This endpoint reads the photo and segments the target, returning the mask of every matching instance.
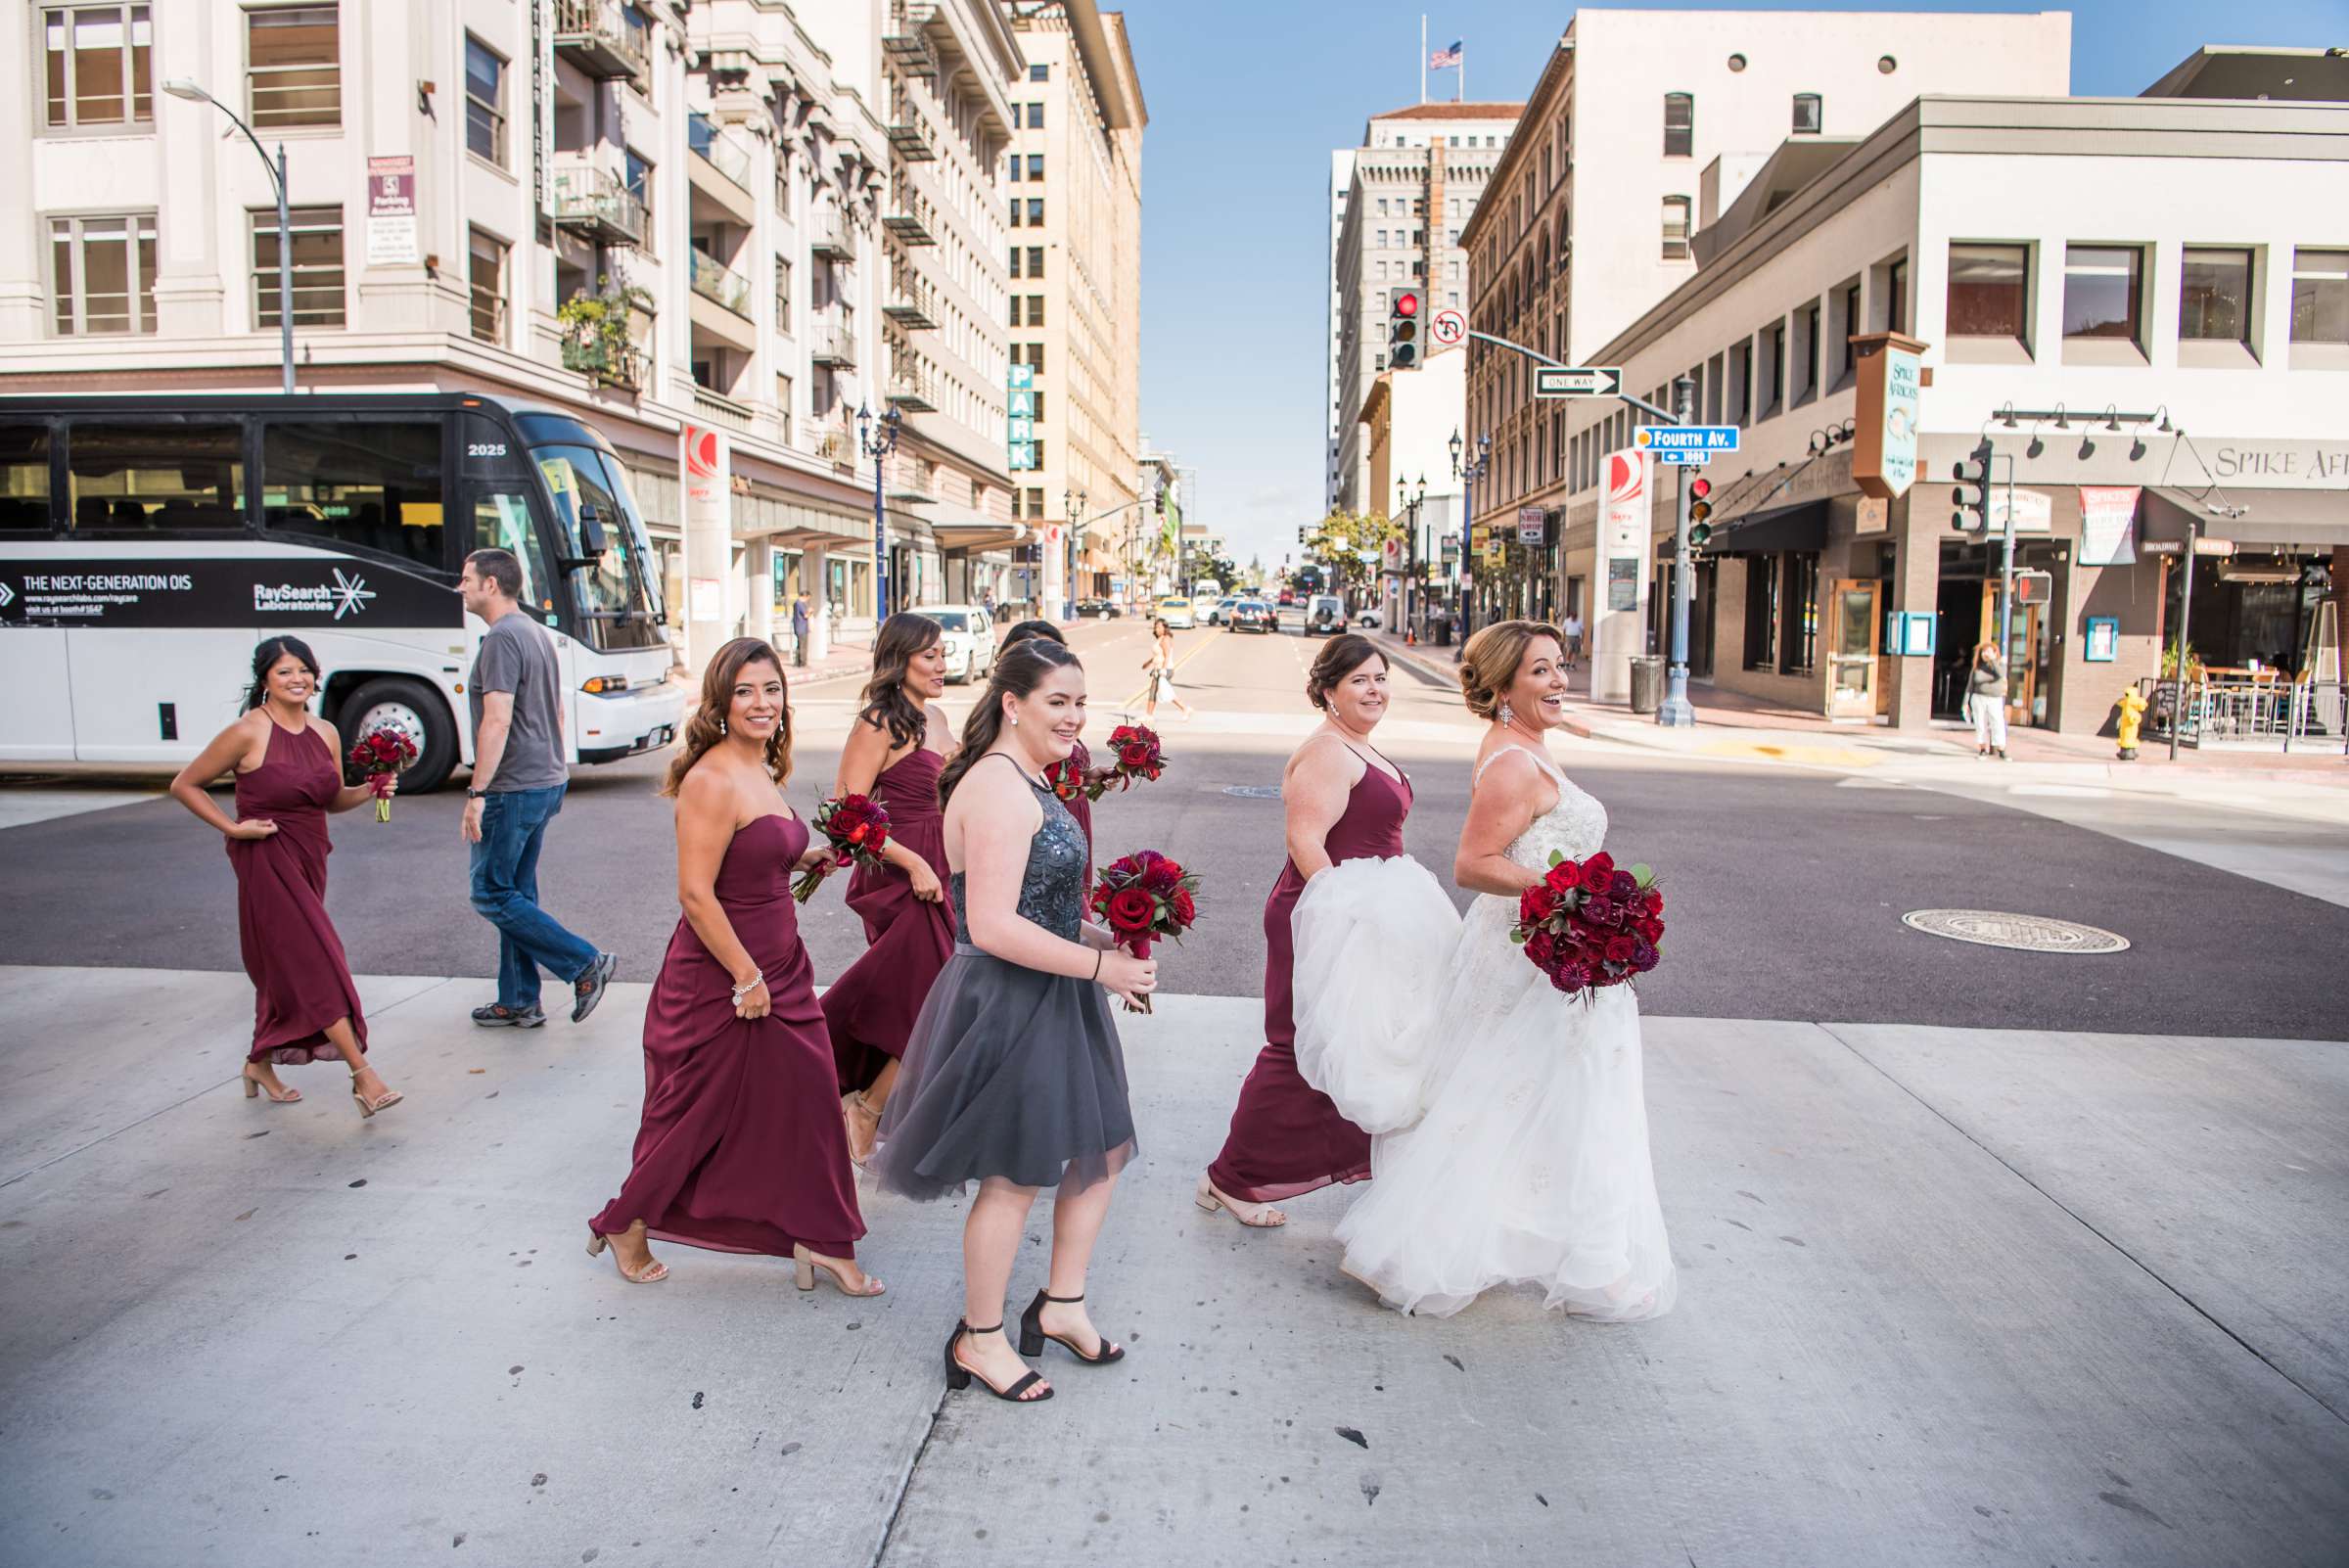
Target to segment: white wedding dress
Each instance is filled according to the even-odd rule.
[[[1388,1113],[1373,1145],[1371,1185],[1337,1224],[1345,1270],[1375,1288],[1386,1304],[1405,1313],[1450,1316],[1496,1284],[1538,1284],[1548,1308],[1623,1322],[1660,1315],[1673,1306],[1677,1279],[1653,1179],[1644,1103],[1638,1007],[1629,985],[1576,996],[1557,992],[1507,936],[1517,914],[1515,899],[1484,894],[1476,899],[1450,949],[1448,967],[1433,976],[1393,949],[1359,949],[1347,960],[1368,993],[1390,988],[1375,976],[1409,970],[1436,1001],[1430,1022],[1405,1043],[1389,1032],[1359,1030],[1356,1047],[1330,1039],[1309,1078],[1352,1117],[1360,1108]],[[1505,852],[1518,865],[1545,870],[1552,851],[1580,859],[1603,847],[1605,809],[1527,747],[1504,747],[1486,760],[1476,778],[1513,750],[1555,782],[1559,798]],[[1308,993],[1301,962],[1298,1006],[1301,1070],[1311,1012],[1347,988],[1339,972]],[[1407,1098],[1416,1119],[1392,1114]]]

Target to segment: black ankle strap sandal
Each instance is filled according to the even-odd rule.
[[[974,1377],[995,1397],[1004,1401],[1023,1404],[1036,1404],[1053,1398],[1053,1391],[1049,1388],[1032,1398],[1026,1398],[1027,1391],[1043,1381],[1041,1374],[1031,1370],[1007,1387],[1000,1387],[960,1360],[955,1354],[955,1346],[963,1337],[1003,1331],[1000,1319],[995,1325],[974,1329],[964,1321],[958,1321],[945,1346],[944,1354],[946,1382],[950,1390],[968,1389]]]
[[[1059,1298],[1040,1290],[1023,1315],[1019,1349],[1023,1356],[1032,1358],[1041,1356],[1046,1339],[1058,1344],[1082,1362],[1089,1365],[1107,1365],[1122,1360],[1126,1353],[1124,1348],[1103,1338],[1096,1353],[1089,1355],[1079,1345],[1065,1336],[1047,1333],[1041,1326],[1041,1312],[1046,1303],[1067,1305],[1081,1303],[1085,1297]]]

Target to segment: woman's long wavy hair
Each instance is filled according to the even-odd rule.
[[[665,797],[675,798],[684,780],[703,756],[725,738],[724,722],[730,710],[733,688],[747,668],[761,663],[772,666],[786,684],[782,719],[766,744],[762,761],[768,773],[780,788],[790,773],[793,725],[788,694],[788,676],[774,648],[762,638],[744,637],[732,640],[719,649],[705,671],[698,705],[687,723],[684,738],[658,793]]]
[[[246,712],[261,707],[266,698],[268,672],[281,658],[291,655],[308,670],[314,685],[320,680],[320,668],[312,650],[301,640],[289,636],[271,636],[257,646],[253,657],[252,679],[244,706]]]
[[[984,697],[972,707],[958,748],[940,772],[939,791],[942,808],[971,766],[994,745],[1004,725],[1003,699],[1006,694],[1023,699],[1033,694],[1054,669],[1082,666],[1077,655],[1060,642],[1037,636],[1008,645],[999,656]]]
[[[892,751],[916,743],[927,734],[927,710],[904,692],[903,685],[912,659],[941,642],[944,627],[930,617],[900,611],[885,620],[876,634],[872,672],[861,696],[860,717],[889,733]]]

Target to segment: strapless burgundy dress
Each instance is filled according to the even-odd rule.
[[[1243,1084],[1222,1151],[1209,1169],[1210,1178],[1221,1192],[1246,1202],[1275,1202],[1338,1182],[1354,1182],[1370,1176],[1370,1136],[1340,1114],[1330,1099],[1302,1079],[1293,1053],[1292,984],[1293,944],[1291,917],[1306,881],[1292,861],[1286,864],[1267,902],[1264,921],[1267,952],[1264,985],[1267,1043]],[[1390,857],[1404,853],[1403,828],[1413,799],[1407,778],[1400,782],[1368,763],[1324,843],[1333,863],[1363,857]]]
[[[790,887],[794,865],[808,844],[808,829],[796,818],[770,814],[739,830],[727,848],[714,887],[733,931],[765,977],[773,1007],[764,1019],[740,1019],[731,998],[732,978],[683,918],[675,928],[647,1005],[643,1034],[647,1090],[630,1172],[618,1197],[589,1222],[598,1233],[619,1234],[642,1219],[653,1236],[714,1250],[788,1257],[795,1241],[828,1257],[850,1258],[863,1231],[827,1039]]]
[[[324,737],[313,729],[291,733],[271,721],[263,763],[235,781],[235,817],[272,820],[278,831],[266,839],[226,841],[227,854],[238,881],[240,945],[243,962],[255,991],[255,1023],[249,1060],[296,1064],[340,1057],[325,1036],[325,1029],[346,1016],[363,1051],[368,1032],[343,945],[324,906],[330,843],[326,810],[342,787],[341,770]]]
[[[952,916],[945,902],[918,899],[905,873],[887,865],[872,869],[859,866],[852,872],[846,900],[864,922],[869,947],[825,992],[821,1005],[836,1062],[837,1094],[869,1086],[890,1059],[899,1059],[934,982],[954,949]],[[944,889],[948,875],[938,783],[944,757],[926,747],[917,747],[878,775],[873,794],[889,812],[892,839],[923,858]]]

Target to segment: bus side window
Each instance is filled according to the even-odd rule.
[[[230,531],[246,528],[242,427],[233,425],[104,423],[76,418],[69,436],[70,527],[78,531]]]
[[[48,426],[39,423],[0,424],[0,531],[50,531],[50,445]]]
[[[329,544],[372,550],[433,571],[454,573],[454,564],[447,560],[443,526],[442,423],[368,420],[302,423],[272,420],[263,429],[261,484],[265,526],[274,530],[321,539]]]
[[[560,623],[553,596],[554,576],[550,573],[537,529],[532,520],[528,496],[524,493],[476,491],[473,549],[497,547],[513,553],[521,563],[524,578],[522,602],[549,623]]]

